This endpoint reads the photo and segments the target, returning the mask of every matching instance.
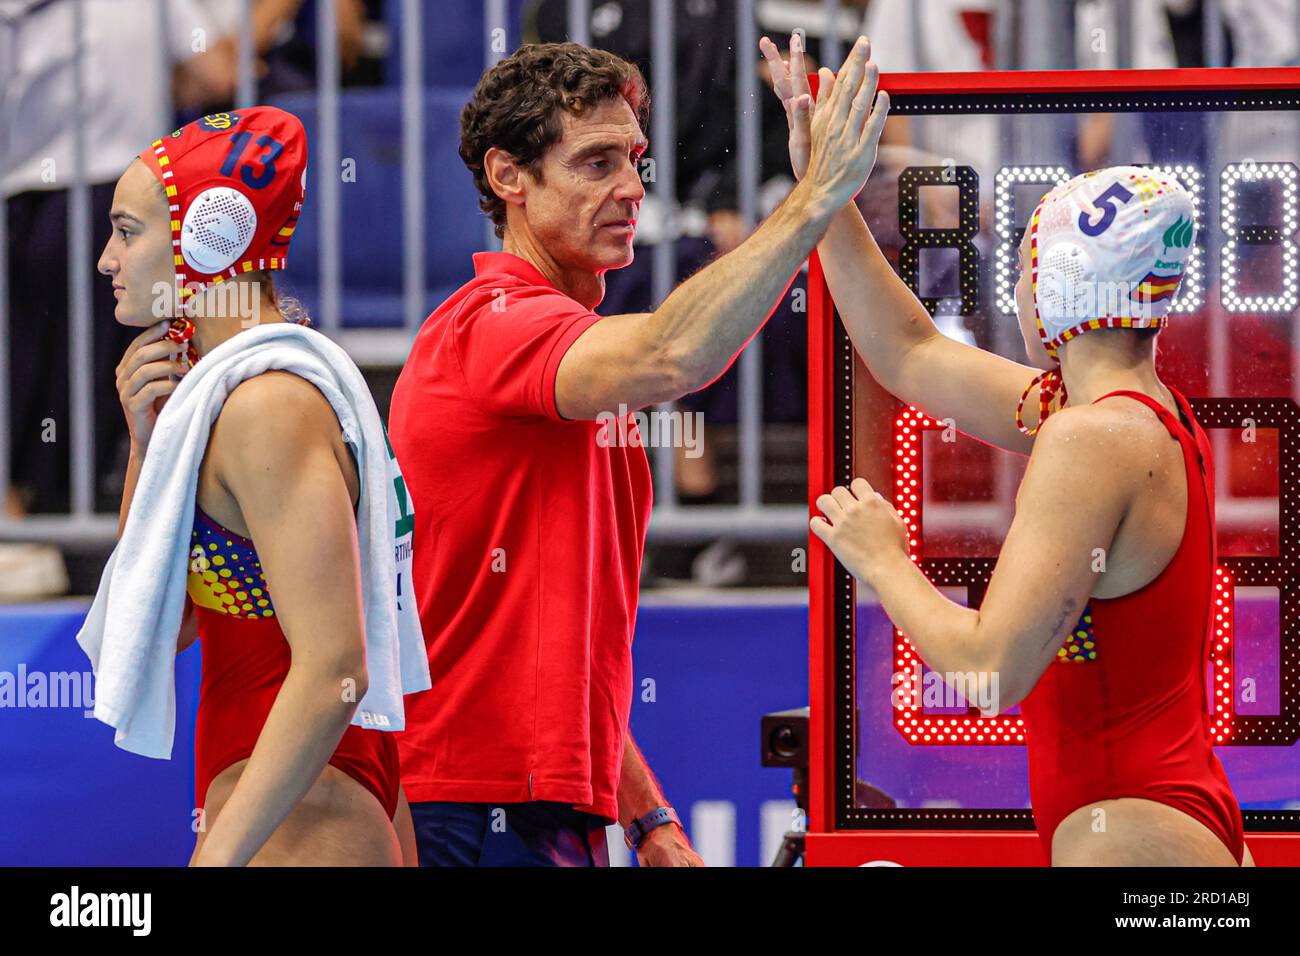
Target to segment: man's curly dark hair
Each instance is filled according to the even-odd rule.
[[[480,208],[492,218],[498,238],[505,236],[506,203],[493,192],[484,170],[485,153],[494,146],[508,153],[540,180],[542,158],[548,148],[560,140],[563,131],[561,110],[578,116],[592,106],[621,97],[629,104],[643,132],[649,119],[649,92],[638,66],[608,52],[569,42],[526,45],[484,73],[461,114],[459,154],[471,172],[480,195]]]

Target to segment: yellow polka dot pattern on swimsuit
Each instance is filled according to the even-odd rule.
[[[1096,660],[1095,636],[1091,606],[1087,604],[1081,617],[1066,639],[1062,647],[1058,650],[1057,663],[1081,663]]]
[[[226,529],[196,508],[188,563],[187,590],[195,605],[239,618],[250,619],[274,618],[275,614],[260,561],[251,541]]]

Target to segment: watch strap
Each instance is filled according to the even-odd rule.
[[[636,819],[625,829],[625,839],[630,849],[636,849],[652,829],[671,823],[680,824],[680,818],[673,807],[659,807]]]

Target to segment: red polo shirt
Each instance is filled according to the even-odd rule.
[[[510,253],[475,254],[475,277],[434,311],[421,328],[393,392],[389,431],[415,510],[413,581],[434,683],[429,691],[406,697],[407,730],[398,736],[403,784],[409,800],[490,802],[555,801],[617,820],[617,790],[632,693],[631,652],[641,561],[652,496],[649,466],[642,447],[610,446],[613,429],[560,417],[555,404],[555,375],[567,348],[600,317],[552,287],[534,267]]]

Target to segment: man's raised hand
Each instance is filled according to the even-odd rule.
[[[874,165],[879,141],[889,111],[889,95],[883,91],[877,96],[879,69],[870,58],[870,43],[865,37],[859,37],[837,75],[826,68],[820,68],[818,101],[810,122],[810,149],[805,181],[811,184],[818,200],[831,215],[852,200],[862,188]]]

